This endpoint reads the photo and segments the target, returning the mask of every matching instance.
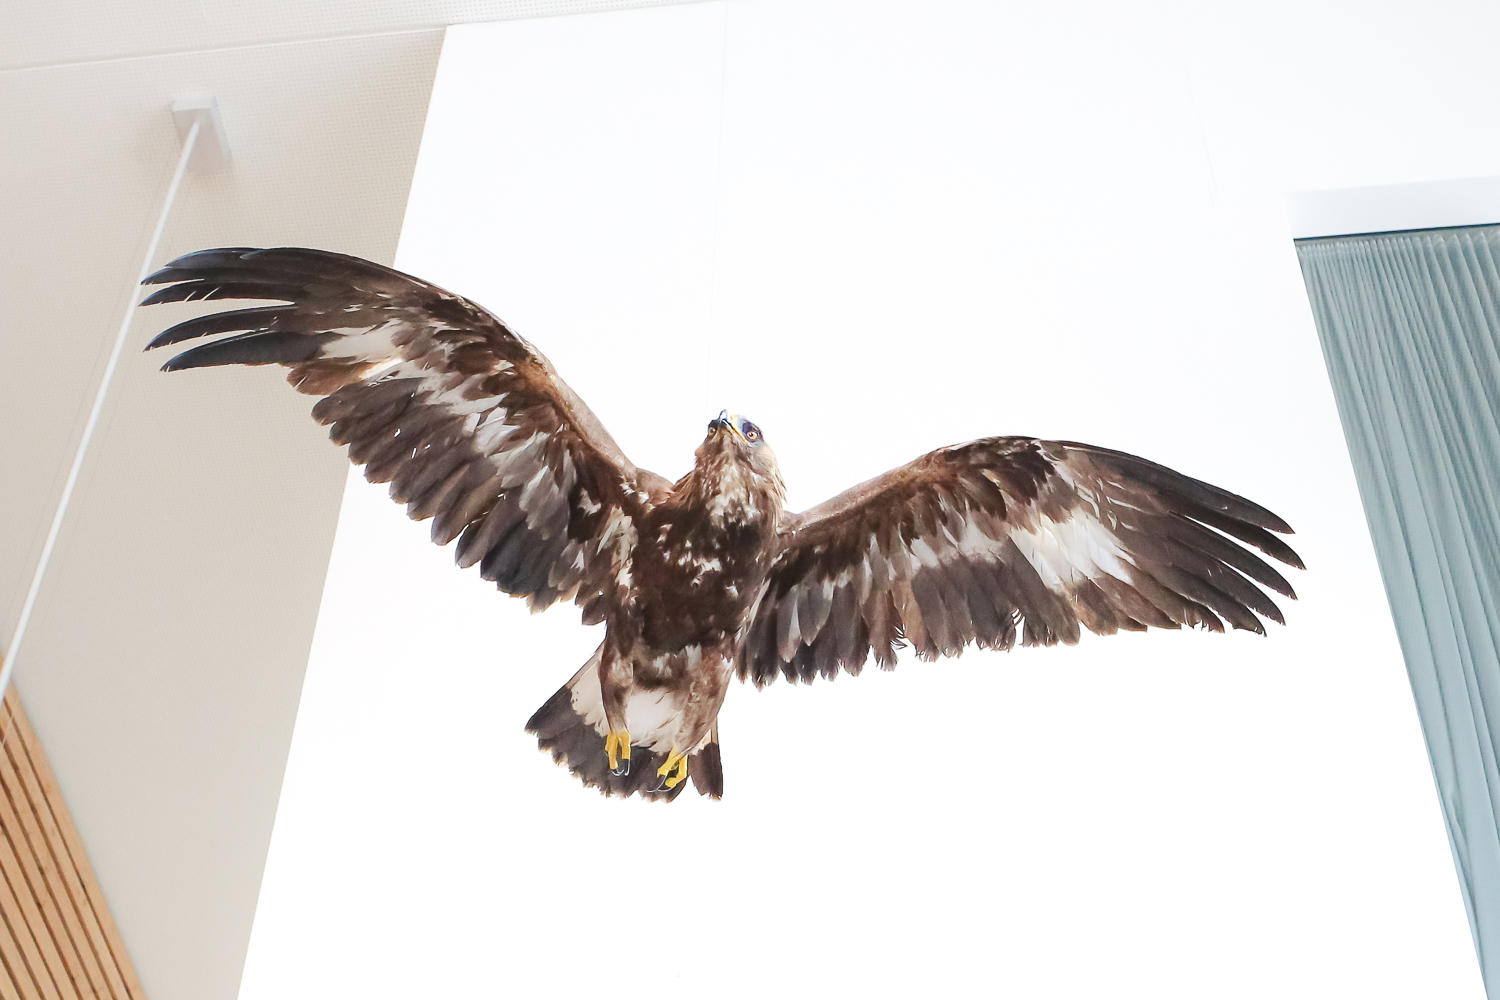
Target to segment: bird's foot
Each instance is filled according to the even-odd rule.
[[[684,752],[679,752],[674,745],[665,763],[659,768],[657,773],[665,779],[664,785],[668,789],[674,788],[688,777],[688,755]]]
[[[628,775],[630,767],[631,745],[630,735],[628,729],[618,731],[611,729],[606,737],[605,748],[611,773],[617,776]]]

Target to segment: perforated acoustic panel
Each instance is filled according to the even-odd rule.
[[[5,742],[0,752],[0,996],[10,1000],[143,1000],[144,996],[42,748],[13,687],[5,695],[0,723]]]

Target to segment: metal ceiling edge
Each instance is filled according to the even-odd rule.
[[[1288,193],[1286,199],[1292,237],[1296,240],[1490,224],[1500,221],[1500,175],[1413,183]]]

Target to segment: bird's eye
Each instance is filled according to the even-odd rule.
[[[761,438],[761,433],[758,427],[752,423],[746,422],[741,426],[741,431],[745,439],[749,442],[753,443],[757,441]]]

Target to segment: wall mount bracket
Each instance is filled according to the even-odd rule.
[[[172,105],[172,114],[180,138],[185,142],[194,123],[199,124],[199,133],[188,164],[188,170],[198,173],[212,172],[224,168],[230,162],[230,148],[216,97],[209,95],[191,95],[178,98]]]

